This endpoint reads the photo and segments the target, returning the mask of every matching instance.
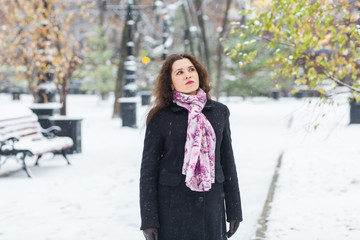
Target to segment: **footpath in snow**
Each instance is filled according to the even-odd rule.
[[[349,105],[344,98],[338,98],[335,105],[323,105],[319,107],[317,100],[295,112],[291,126],[281,165],[268,221],[268,226],[265,239],[274,240],[302,240],[306,239],[317,240],[323,239],[330,240],[360,240],[360,147],[359,143],[360,129],[360,124],[349,124]],[[312,127],[320,122],[316,130]]]
[[[244,220],[233,239],[240,240],[256,239],[256,231],[259,227],[258,223],[279,156],[283,154],[282,163],[267,224],[266,239],[360,239],[359,208],[360,168],[358,158],[359,152],[356,141],[360,128],[355,125],[348,126],[348,109],[346,104],[339,107],[312,108],[304,100],[288,99],[275,100],[263,98],[256,98],[243,101],[237,98],[221,100],[229,107],[234,152],[236,160],[243,205]],[[138,106],[138,129],[122,128],[120,119],[111,119],[113,99],[101,102],[97,96],[85,95],[68,95],[68,117],[83,117],[82,128],[82,154],[69,155],[73,166],[67,166],[64,160],[60,157],[44,159],[40,162],[41,167],[31,167],[34,178],[29,180],[23,171],[15,171],[20,166],[10,159],[0,170],[0,240],[8,240],[39,239],[37,240],[90,239],[112,240],[116,239],[139,240],[144,238],[139,230],[140,221],[138,197],[139,173],[145,127],[144,120],[147,107]],[[21,95],[21,102],[14,102],[9,95],[0,94],[0,108],[10,107],[13,109],[31,106],[31,96]],[[322,121],[316,132],[311,131],[311,127],[318,118]],[[325,117],[317,114],[319,110],[327,112]]]

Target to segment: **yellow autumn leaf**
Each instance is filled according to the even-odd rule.
[[[252,2],[253,7],[254,6],[263,7],[269,7],[271,4],[271,0],[270,2],[263,0],[256,0]]]
[[[320,88],[316,90],[322,95],[325,95],[326,91],[322,88]]]
[[[300,91],[299,88],[294,88],[289,92],[293,95],[294,95]]]

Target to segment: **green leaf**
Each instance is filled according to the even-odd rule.
[[[300,89],[298,88],[294,88],[290,91],[292,95],[294,95],[300,91]]]
[[[357,93],[355,97],[356,102],[359,103],[360,101],[360,94]]]

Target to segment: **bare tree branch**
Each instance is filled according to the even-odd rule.
[[[356,92],[360,93],[360,89],[352,86],[338,79],[333,76],[322,66],[320,66],[320,67],[327,77],[334,81],[338,84],[342,86],[348,87],[350,89]]]

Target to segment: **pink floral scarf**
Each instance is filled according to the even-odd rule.
[[[184,164],[183,162],[182,174],[186,175],[185,181],[187,186],[193,191],[203,192],[211,190],[211,185],[215,180],[215,154],[216,138],[214,130],[211,124],[202,112],[207,100],[205,92],[199,88],[196,95],[189,95],[174,91],[173,102],[182,107],[188,110],[188,118],[187,139],[185,145]]]

